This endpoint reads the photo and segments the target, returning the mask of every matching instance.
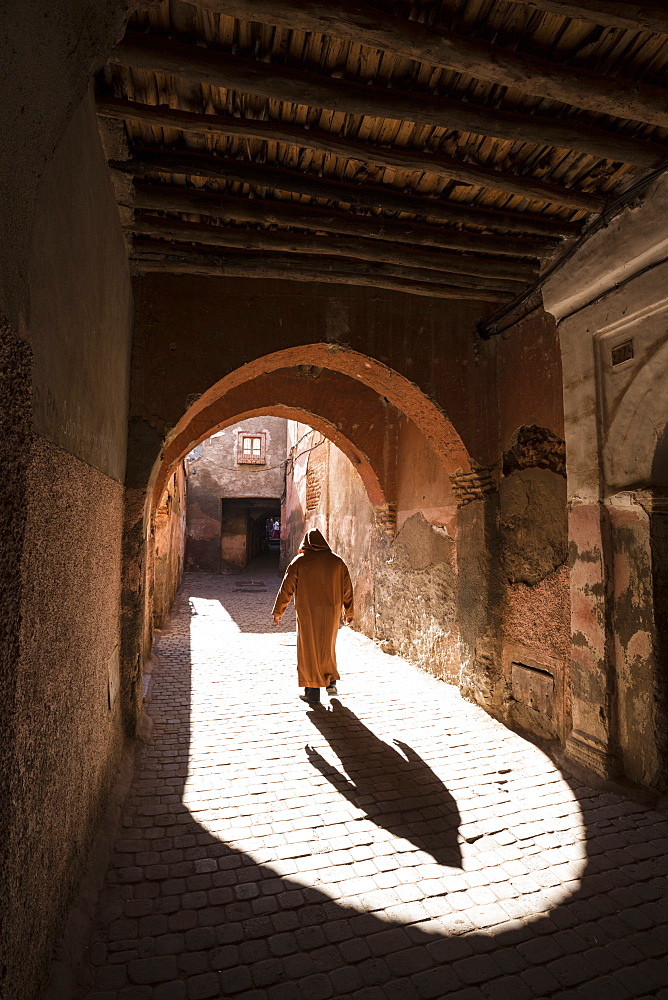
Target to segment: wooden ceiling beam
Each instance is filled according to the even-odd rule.
[[[182,78],[195,85],[206,84],[214,87],[229,88],[271,99],[347,113],[415,122],[514,141],[535,143],[580,151],[601,158],[631,163],[650,169],[656,168],[668,159],[668,147],[599,128],[588,122],[508,111],[426,93],[375,86],[327,77],[306,71],[204,48],[152,35],[129,32],[110,56],[110,62]],[[327,8],[338,12],[338,4]],[[377,23],[384,23],[385,17],[378,18]]]
[[[365,239],[391,241],[396,243],[534,259],[553,255],[561,244],[559,239],[523,235],[519,236],[486,235],[419,222],[392,219],[382,216],[355,214],[292,202],[228,196],[214,193],[205,189],[163,184],[148,184],[136,181],[134,187],[134,205],[138,208],[206,216],[213,219],[305,230],[318,233],[331,233]]]
[[[195,0],[198,6],[232,17],[332,36],[351,42],[379,49],[432,66],[440,67],[517,90],[535,96],[555,100],[599,114],[605,114],[668,127],[668,90],[648,84],[635,83],[507,49],[464,34],[433,27],[376,8],[362,0],[251,0]]]
[[[200,134],[263,141],[275,141],[380,166],[431,174],[458,183],[485,187],[530,199],[551,203],[590,213],[602,211],[606,201],[597,195],[570,189],[527,176],[521,176],[462,161],[440,153],[376,145],[315,129],[306,129],[299,125],[270,120],[247,119],[224,115],[200,114],[171,108],[165,105],[153,106],[118,98],[98,96],[97,101],[98,114],[116,119],[136,121],[140,124],[173,129],[189,134]]]
[[[159,271],[171,273],[221,277],[242,277],[335,283],[385,288],[410,294],[451,299],[498,302],[512,299],[512,292],[504,292],[490,289],[481,284],[475,287],[464,287],[456,283],[435,282],[429,278],[421,281],[419,269],[396,269],[397,274],[387,273],[393,269],[369,264],[361,267],[359,261],[336,260],[298,261],[289,255],[269,254],[219,254],[188,249],[179,244],[172,244],[149,240],[136,240],[132,261],[140,272]]]
[[[569,0],[510,0],[531,8],[572,18],[590,21],[599,25],[628,29],[635,31],[644,30],[668,34],[668,7],[664,0],[637,3],[614,0],[578,0],[574,3]]]
[[[576,236],[581,232],[581,224],[562,221],[558,218],[524,212],[512,212],[481,208],[419,195],[406,194],[390,187],[337,181],[257,163],[205,154],[150,148],[132,151],[134,156],[126,161],[113,161],[109,164],[116,169],[139,177],[157,173],[204,177],[286,192],[359,207],[375,208],[427,217],[443,223],[476,225],[484,228],[551,236]]]
[[[137,235],[155,237],[173,242],[182,242],[255,251],[287,252],[302,255],[352,258],[358,260],[472,276],[497,279],[526,284],[537,277],[537,268],[503,258],[479,257],[429,248],[399,246],[384,242],[260,229],[189,222],[141,214],[127,228]]]

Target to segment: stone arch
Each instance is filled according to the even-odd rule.
[[[368,456],[359,450],[339,429],[324,418],[306,409],[288,405],[273,404],[250,409],[227,416],[198,437],[176,460],[177,461],[198,444],[213,434],[233,424],[260,416],[272,416],[298,420],[307,423],[335,444],[353,464],[362,480],[370,500],[375,507],[382,507],[386,502],[383,486]],[[153,497],[157,497],[164,477],[168,479],[170,472],[159,475]],[[173,469],[173,464],[168,467]]]

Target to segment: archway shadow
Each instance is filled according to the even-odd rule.
[[[666,974],[662,957],[667,949],[665,894],[665,817],[612,793],[602,794],[571,776],[563,775],[578,801],[586,831],[588,860],[580,877],[568,884],[562,903],[544,897],[544,912],[528,917],[509,913],[502,925],[480,927],[449,903],[448,891],[435,898],[440,908],[433,917],[417,901],[388,909],[362,892],[357,905],[327,892],[292,860],[292,845],[245,850],[235,845],[258,830],[286,801],[318,818],[319,805],[310,791],[298,793],[289,782],[281,789],[282,761],[278,758],[267,796],[242,795],[231,811],[226,804],[226,789],[234,774],[249,774],[248,749],[239,739],[234,720],[247,719],[253,701],[228,707],[228,722],[214,710],[204,725],[215,733],[205,744],[199,731],[191,747],[191,626],[196,613],[188,609],[188,595],[182,588],[170,626],[159,639],[155,694],[149,707],[155,726],[153,737],[139,752],[133,786],[124,808],[122,833],[100,899],[86,967],[81,969],[79,997],[124,998],[170,987],[177,997],[234,996],[266,1000],[308,1000],[347,996],[368,1000],[436,1000],[454,993],[468,1000],[507,996],[528,999],[560,994],[572,1000],[602,996],[658,996]],[[366,767],[351,760],[354,747],[345,747],[346,732],[356,734],[359,719],[338,710],[310,718],[361,782]],[[244,821],[231,843],[211,832],[212,822],[230,812],[228,824]],[[204,759],[203,775],[214,763],[223,782],[216,786],[206,779],[195,793],[188,786]],[[358,730],[360,751],[376,746],[376,735]],[[197,696],[211,704],[212,675]],[[415,773],[430,781],[428,766],[414,759]],[[284,733],[287,719],[275,710],[275,725]],[[227,653],[223,640],[218,661],[225,665]],[[215,593],[216,578],[210,578],[208,596]],[[257,738],[266,740],[271,731],[260,729]],[[203,576],[197,575],[199,593],[204,593]],[[643,813],[643,825],[635,824],[635,813]],[[406,763],[411,763],[411,750],[404,748]],[[581,994],[578,985],[591,983]]]
[[[401,753],[380,739],[337,699],[332,699],[332,710],[316,709],[308,713],[308,718],[334,750],[346,774],[327,762],[318,751],[307,745],[306,752],[310,763],[349,801],[359,808],[377,825],[409,841],[417,848],[426,852],[440,865],[461,868],[462,858],[458,838],[460,815],[455,800],[443,783],[425,761],[408,744],[394,740]]]

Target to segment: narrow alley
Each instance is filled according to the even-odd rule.
[[[558,997],[562,1000],[623,1000],[628,997],[668,998],[668,909],[664,896],[668,829],[665,816],[616,793],[599,791],[562,772],[543,751],[461,698],[460,693],[346,628],[339,633],[340,694],[314,711],[297,699],[293,609],[277,629],[269,614],[280,575],[262,569],[242,577],[187,573],[168,624],[158,637],[149,701],[154,733],[139,749],[136,771],[81,974],[79,996],[88,1000],[196,1000],[232,996],[245,1000],[324,1000],[343,996],[366,1000],[503,1000]]]

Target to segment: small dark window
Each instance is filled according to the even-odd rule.
[[[633,340],[629,340],[613,348],[611,352],[612,360],[612,365],[615,366],[630,360],[634,357]]]

